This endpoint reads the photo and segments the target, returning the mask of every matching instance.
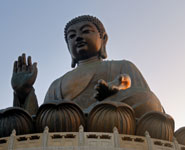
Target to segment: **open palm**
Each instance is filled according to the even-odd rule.
[[[31,59],[30,55],[27,59],[27,63],[25,54],[21,54],[23,55],[18,57],[18,61],[15,61],[14,64],[13,69],[13,73],[11,81],[12,87],[14,90],[15,91],[21,93],[29,93],[36,79],[37,75],[37,63],[33,63],[33,65]]]

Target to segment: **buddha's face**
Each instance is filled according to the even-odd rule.
[[[68,47],[70,52],[72,56],[72,58],[76,59],[77,61],[82,60],[84,60],[90,58],[94,56],[98,56],[98,54],[101,48],[102,44],[102,40],[100,37],[99,31],[98,30],[94,24],[88,21],[83,21],[81,22],[80,22],[70,26],[67,31],[67,35]]]

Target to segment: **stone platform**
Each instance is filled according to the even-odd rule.
[[[46,127],[43,133],[35,134],[22,135],[16,136],[16,132],[14,130],[12,133],[10,137],[0,138],[0,150],[105,150],[160,150],[185,150],[185,145],[181,145],[177,142],[175,138],[174,138],[173,142],[150,138],[148,132],[146,132],[145,137],[139,136],[128,135],[120,134],[118,133],[116,128],[115,127],[113,133],[90,132],[84,132],[82,127],[81,126],[79,132],[63,132],[49,133],[49,129]]]

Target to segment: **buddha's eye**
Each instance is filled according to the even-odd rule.
[[[75,34],[71,34],[67,37],[70,39],[72,39],[77,35]]]
[[[86,34],[90,33],[92,31],[88,29],[81,31]]]

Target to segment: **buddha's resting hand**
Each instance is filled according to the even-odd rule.
[[[102,79],[98,80],[98,84],[96,86],[95,84],[95,89],[97,92],[94,96],[97,100],[101,101],[110,96],[116,93],[121,90],[125,90],[131,87],[131,80],[129,75],[125,74],[121,74],[119,75],[111,82],[107,82],[103,80]]]
[[[12,88],[14,89],[15,93],[19,95],[21,98],[25,97],[29,94],[33,87],[33,85],[36,79],[37,75],[37,63],[33,63],[32,65],[32,61],[30,56],[28,56],[27,60],[27,64],[26,62],[26,58],[25,54],[21,54],[23,55],[18,57],[18,61],[15,61],[14,64],[13,69],[13,73],[11,81]]]

